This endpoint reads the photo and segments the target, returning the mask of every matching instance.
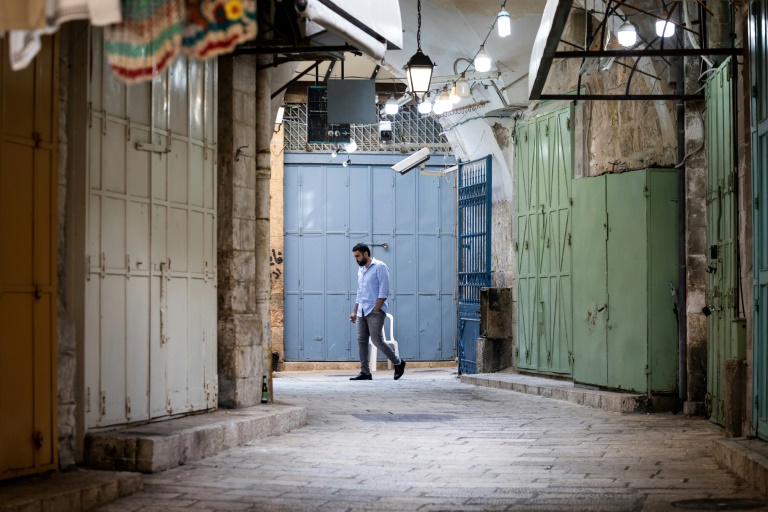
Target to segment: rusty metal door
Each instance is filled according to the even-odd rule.
[[[45,38],[41,52],[28,68],[15,72],[11,71],[5,58],[7,51],[6,43],[0,40],[0,268],[0,479],[56,469],[57,461],[56,407],[56,246],[57,121],[58,63],[57,46],[52,38]]]
[[[89,82],[88,144],[89,148],[86,252],[85,331],[86,416],[88,428],[118,425],[213,408],[217,404],[216,343],[217,322],[216,279],[216,63],[178,58],[162,76],[130,87],[116,80],[103,57],[101,31],[92,30]]]

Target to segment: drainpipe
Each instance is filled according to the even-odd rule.
[[[262,370],[261,375],[253,376],[260,379],[262,375],[266,376],[270,403],[272,399],[271,348],[270,323],[270,304],[271,292],[270,269],[270,200],[271,156],[270,145],[274,122],[271,109],[271,55],[259,55],[257,59],[256,96],[256,145],[255,230],[255,309],[257,324],[255,335],[261,336],[261,354],[255,354],[254,357],[261,357],[258,366]],[[269,31],[262,25],[260,33],[265,34]]]
[[[678,283],[677,291],[678,323],[678,348],[679,352],[678,379],[678,402],[674,412],[681,412],[687,399],[687,275],[686,242],[686,166],[684,162],[685,156],[685,103],[681,98],[676,104],[677,122],[677,161],[682,164],[678,169],[677,183],[678,191]],[[683,95],[685,91],[684,57],[680,56],[676,68],[676,94]],[[681,48],[684,44],[682,31],[679,31],[679,42]],[[681,10],[678,10],[678,22],[682,23],[681,16]]]

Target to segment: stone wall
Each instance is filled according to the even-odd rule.
[[[77,447],[77,416],[76,393],[77,371],[76,342],[74,321],[67,311],[66,266],[67,261],[66,226],[68,153],[68,111],[70,64],[73,60],[68,52],[73,51],[69,42],[73,36],[86,30],[82,24],[66,24],[60,31],[59,47],[58,150],[57,226],[57,334],[58,341],[57,354],[57,404],[58,410],[57,421],[59,448],[59,465],[62,469],[73,465],[78,460]]]
[[[272,352],[277,352],[280,363],[284,362],[284,303],[283,299],[284,285],[284,201],[283,193],[284,161],[283,155],[284,147],[283,129],[281,125],[279,130],[272,138],[270,147],[272,156],[270,190],[271,197],[270,208],[270,274],[271,290],[270,313]]]

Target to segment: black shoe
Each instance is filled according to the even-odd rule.
[[[394,380],[397,380],[403,375],[406,364],[406,361],[401,359],[401,363],[394,365]]]
[[[365,374],[361,372],[356,376],[349,379],[350,380],[372,380],[372,376],[369,372],[369,374]]]

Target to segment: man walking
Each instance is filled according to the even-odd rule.
[[[350,322],[357,324],[357,335],[361,370],[358,375],[349,380],[372,380],[369,364],[369,337],[374,345],[394,364],[394,379],[398,380],[404,373],[405,361],[397,357],[390,347],[383,341],[382,330],[388,307],[387,302],[389,291],[389,274],[388,267],[383,262],[371,257],[370,250],[367,245],[359,243],[353,247],[354,258],[359,266],[358,275],[358,285],[356,301],[353,312],[350,316]],[[376,361],[370,363],[375,365]]]

